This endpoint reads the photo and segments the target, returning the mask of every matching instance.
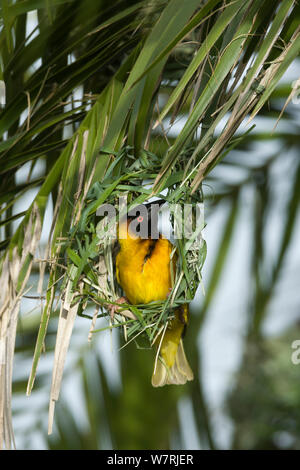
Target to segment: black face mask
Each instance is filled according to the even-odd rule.
[[[132,209],[128,212],[128,218],[130,222],[130,231],[142,239],[159,239],[158,222],[158,215],[161,205],[167,201],[162,200],[158,200],[150,203],[144,204],[139,205]]]

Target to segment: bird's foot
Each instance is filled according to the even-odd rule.
[[[172,291],[172,287],[170,287],[166,297],[168,298],[170,295]]]
[[[114,318],[115,313],[117,313],[119,309],[121,304],[125,303],[129,303],[128,299],[125,297],[120,297],[114,302],[119,305],[108,304],[107,307],[107,311],[108,309],[109,313],[112,321]]]

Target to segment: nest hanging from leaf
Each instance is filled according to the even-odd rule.
[[[183,155],[182,161],[178,163],[172,174],[164,183],[165,194],[153,194],[151,188],[160,168],[161,163],[159,157],[145,150],[138,161],[133,157],[132,148],[125,146],[115,157],[103,181],[95,183],[88,193],[78,221],[70,230],[68,239],[64,244],[67,268],[61,288],[63,292],[71,290],[75,294],[72,298],[72,303],[78,306],[77,314],[83,316],[88,306],[97,305],[92,325],[94,329],[96,318],[106,316],[110,319],[107,309],[107,304],[116,304],[116,300],[123,294],[116,280],[115,269],[115,258],[118,247],[115,228],[117,220],[98,215],[97,211],[103,204],[118,208],[117,215],[122,214],[122,205],[119,200],[127,202],[127,210],[145,202],[149,197],[158,196],[169,204],[171,226],[175,235],[173,255],[177,251],[177,265],[171,293],[166,300],[140,305],[122,305],[120,312],[115,314],[113,323],[102,329],[121,327],[124,333],[125,344],[138,338],[151,347],[162,330],[167,321],[173,318],[174,307],[191,302],[201,281],[201,271],[206,255],[206,245],[201,232],[204,226],[203,219],[203,203],[201,190],[191,195],[188,176],[186,176],[183,165],[186,160]],[[189,234],[181,228],[189,227]],[[181,210],[184,204],[188,211]]]

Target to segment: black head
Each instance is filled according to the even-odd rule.
[[[142,239],[149,239],[147,238],[155,239],[159,239],[158,222],[158,215],[160,208],[166,201],[161,199],[156,201],[155,201],[144,204],[139,205],[129,211],[127,216],[129,221],[129,226],[130,232]]]

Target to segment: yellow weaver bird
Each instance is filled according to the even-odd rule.
[[[138,216],[127,215],[126,220],[120,221],[118,229],[118,238],[120,249],[116,258],[116,272],[117,280],[127,297],[119,299],[118,303],[127,302],[133,304],[146,304],[153,301],[165,300],[171,291],[171,269],[175,268],[176,260],[174,256],[171,262],[170,256],[174,247],[169,240],[163,237],[158,231],[156,221],[153,216],[153,206],[159,207],[156,201],[138,207],[143,209]],[[174,317],[168,324],[163,337],[159,336],[156,341],[156,347],[159,347],[159,358],[155,363],[152,378],[152,385],[156,387],[168,384],[184,384],[189,380],[193,380],[193,373],[186,358],[183,346],[182,338],[189,317],[188,305],[186,304],[174,310]],[[141,227],[148,229],[149,236],[143,239],[138,232]],[[157,234],[156,238],[153,238],[153,226]]]

